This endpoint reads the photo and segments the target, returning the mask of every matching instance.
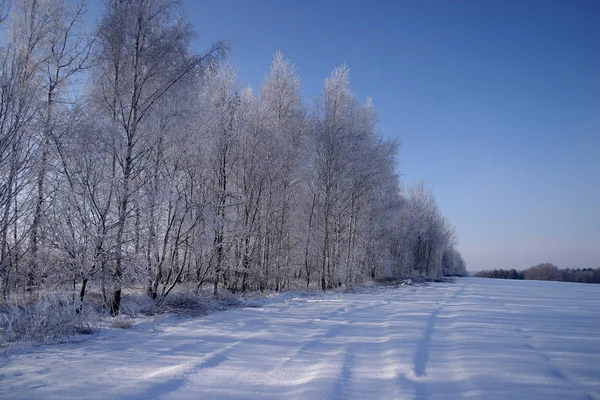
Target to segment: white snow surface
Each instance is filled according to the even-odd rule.
[[[263,302],[262,307],[230,310],[194,319],[167,319],[154,323],[142,323],[128,330],[111,329],[61,345],[47,345],[12,352],[0,357],[0,398],[63,399],[149,399],[257,399],[278,398],[333,399],[600,399],[600,285],[463,278],[451,283],[364,290],[355,293],[287,294]]]

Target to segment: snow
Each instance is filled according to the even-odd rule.
[[[174,399],[248,399],[261,398],[348,399],[482,399],[600,399],[600,285],[465,278],[452,283],[373,289],[355,293],[330,293],[308,296],[289,294],[263,302],[262,307],[231,310],[193,319],[141,323],[128,330],[108,329],[92,337],[60,345],[47,345],[14,352],[0,357],[0,398]]]

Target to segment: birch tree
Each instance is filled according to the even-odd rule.
[[[43,93],[42,113],[39,130],[37,155],[35,161],[37,167],[36,178],[35,198],[29,241],[31,261],[28,277],[28,285],[34,285],[38,271],[38,252],[40,237],[40,225],[47,210],[45,203],[47,192],[46,187],[50,164],[52,142],[56,140],[57,116],[58,108],[64,108],[68,102],[68,91],[72,80],[88,66],[88,60],[93,41],[83,30],[82,25],[85,12],[85,6],[83,2],[70,4],[63,0],[56,0],[49,3],[43,11],[49,15],[48,27],[42,50],[44,54],[43,59],[43,74],[42,83]]]
[[[426,188],[425,184],[422,182],[416,185],[409,187],[405,202],[399,222],[402,248],[399,252],[404,266],[403,271],[404,275],[418,275],[430,278],[436,278],[442,275],[442,258],[444,250],[454,241],[454,230],[442,215],[431,191]]]
[[[335,214],[341,200],[341,194],[342,176],[349,163],[349,111],[352,107],[354,100],[349,87],[349,69],[345,66],[334,69],[330,77],[325,80],[322,97],[318,100],[314,125],[316,152],[314,162],[316,197],[318,208],[319,222],[322,228],[320,234],[322,241],[320,262],[321,268],[320,277],[322,290],[333,287],[333,278],[335,274],[335,240],[339,238],[335,229]]]
[[[205,64],[209,64],[223,57],[228,48],[221,42],[215,43],[202,55],[189,54],[189,45],[192,35],[191,27],[185,19],[179,2],[167,0],[135,0],[131,1],[117,1],[109,5],[97,31],[97,38],[100,48],[98,56],[99,67],[96,72],[96,79],[106,112],[120,133],[119,140],[115,146],[119,178],[117,213],[118,217],[114,269],[114,287],[111,297],[111,314],[116,315],[120,312],[121,284],[126,253],[131,249],[131,200],[140,174],[152,145],[145,126],[146,119],[155,111],[159,101],[193,71]]]
[[[306,113],[301,100],[300,83],[293,64],[278,51],[273,57],[271,69],[262,86],[260,96],[252,125],[252,134],[261,154],[257,159],[257,170],[261,172],[258,181],[262,184],[260,207],[261,236],[262,240],[259,262],[263,279],[262,288],[271,287],[271,281],[275,290],[280,290],[293,271],[292,264],[293,251],[299,238],[293,230],[292,221],[298,222],[295,215],[300,197],[302,178],[307,166],[301,159],[306,154],[307,132],[305,118]]]
[[[109,278],[109,265],[114,248],[114,243],[116,220],[114,212],[115,208],[117,184],[116,176],[117,162],[111,138],[105,134],[112,125],[103,123],[102,119],[96,119],[93,110],[76,108],[68,121],[68,127],[64,134],[55,138],[55,142],[59,163],[58,169],[61,176],[61,182],[57,197],[54,224],[62,227],[54,244],[64,255],[63,259],[65,270],[64,274],[74,283],[80,281],[78,300],[82,304],[90,280],[98,279],[103,300],[107,304],[106,284]]]
[[[8,291],[11,271],[17,275],[23,275],[19,268],[19,261],[25,252],[28,228],[26,222],[31,210],[28,194],[32,180],[32,155],[35,149],[34,131],[39,121],[41,108],[40,95],[41,82],[40,75],[43,64],[47,56],[43,50],[46,38],[51,26],[51,15],[47,10],[49,3],[35,0],[20,0],[13,3],[9,9],[6,31],[7,43],[1,50],[0,61],[0,170],[1,177],[0,204],[2,209],[0,219],[0,272],[4,286],[4,296],[8,296]]]
[[[213,292],[217,294],[219,283],[227,287],[230,283],[231,273],[235,274],[231,261],[236,259],[231,250],[235,244],[239,232],[235,232],[238,227],[238,221],[235,217],[235,209],[240,200],[235,177],[239,174],[240,146],[249,118],[248,114],[251,100],[251,92],[242,90],[236,83],[236,72],[228,64],[206,76],[207,82],[206,94],[209,110],[210,119],[205,128],[207,132],[206,149],[209,172],[208,185],[209,197],[208,201],[209,205],[207,212],[208,223],[212,231],[212,246],[208,260],[213,279]]]

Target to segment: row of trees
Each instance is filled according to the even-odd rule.
[[[600,283],[600,268],[594,269],[590,268],[578,269],[560,269],[556,266],[550,263],[543,263],[522,271],[518,271],[514,269],[509,270],[497,269],[489,271],[479,271],[474,275],[478,277],[504,279],[536,280],[574,282],[587,283]]]
[[[144,285],[149,296],[160,303],[178,283],[193,282],[199,290],[207,284],[215,291],[279,290],[300,285],[317,285],[323,290],[376,277],[422,275],[433,279],[444,273],[465,274],[465,263],[456,249],[455,231],[441,214],[431,192],[421,183],[403,192],[397,172],[397,142],[382,139],[376,132],[377,115],[370,100],[360,103],[350,87],[349,68],[336,67],[324,83],[323,92],[313,104],[303,102],[295,66],[278,52],[258,93],[239,85],[235,70],[227,61],[228,43],[218,41],[202,54],[191,52],[192,30],[178,1],[169,0],[117,0],[108,2],[104,15],[91,35],[83,29],[84,4],[65,0],[15,0],[3,8],[4,42],[0,50],[0,285],[5,301],[15,293],[72,284],[81,303],[87,291],[96,287],[113,315],[119,314],[122,288]]]

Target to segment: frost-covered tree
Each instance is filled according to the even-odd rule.
[[[333,287],[335,282],[340,236],[339,228],[342,206],[343,181],[351,160],[351,147],[350,124],[354,107],[356,102],[349,85],[349,69],[345,66],[334,69],[330,77],[325,80],[323,92],[317,103],[315,113],[313,127],[315,148],[314,167],[314,190],[316,198],[317,210],[316,216],[320,229],[319,235],[321,239],[320,250],[320,283],[323,290]]]
[[[395,252],[400,266],[399,275],[417,275],[432,278],[438,278],[442,273],[442,261],[443,253],[454,240],[454,230],[442,215],[431,191],[422,183],[409,187],[399,219],[398,228],[399,235],[397,239]]]
[[[251,133],[254,138],[258,171],[262,175],[257,180],[261,182],[260,227],[262,241],[259,259],[263,276],[262,288],[272,287],[279,290],[295,271],[292,258],[296,255],[298,236],[292,224],[297,223],[299,218],[297,206],[301,198],[303,178],[305,174],[307,165],[304,161],[306,142],[306,127],[304,106],[301,100],[300,83],[293,64],[277,52],[273,58],[271,69],[263,83],[251,125]]]
[[[41,48],[43,54],[42,71],[41,75],[43,96],[41,114],[36,137],[35,170],[35,190],[32,220],[30,229],[29,254],[30,264],[28,270],[28,286],[35,285],[39,275],[45,274],[39,268],[48,262],[46,255],[48,249],[53,246],[46,242],[46,252],[39,253],[41,238],[50,236],[48,231],[44,233],[43,229],[48,229],[47,211],[50,209],[46,203],[50,192],[56,192],[57,174],[57,154],[54,145],[56,141],[66,128],[62,122],[66,119],[70,102],[70,90],[78,77],[89,65],[88,61],[92,43],[91,39],[82,28],[83,18],[86,10],[83,2],[69,3],[64,0],[55,0],[44,4],[43,10],[37,11],[47,19],[48,26]],[[54,188],[47,188],[49,178],[53,178]]]
[[[34,161],[38,145],[36,133],[42,119],[42,78],[43,68],[48,58],[47,38],[52,30],[52,3],[47,1],[27,0],[19,0],[10,5],[4,33],[6,40],[0,49],[0,203],[1,210],[0,221],[0,273],[3,283],[3,291],[5,298],[11,285],[11,272],[15,279],[14,284],[19,286],[21,278],[27,274],[19,263],[27,251],[32,205],[31,196],[35,174]],[[2,11],[5,10],[6,3],[2,3]]]
[[[201,55],[191,52],[192,31],[179,0],[115,0],[107,2],[105,11],[91,38],[81,25],[84,3],[67,0],[15,0],[9,8],[0,0],[0,19],[5,39],[0,48],[0,277],[4,296],[9,299],[12,290],[72,289],[73,311],[80,314],[87,291],[99,290],[106,310],[114,316],[120,314],[122,289],[145,291],[157,306],[180,284],[194,284],[199,293],[208,284],[216,296],[220,291],[281,290],[303,286],[325,290],[343,285],[349,287],[369,279],[418,275],[435,280],[444,272],[465,273],[464,260],[457,250],[453,228],[442,215],[431,192],[421,183],[402,193],[397,166],[398,146],[395,140],[383,140],[377,130],[377,112],[370,97],[363,102],[351,89],[349,67],[335,67],[314,103],[302,99],[300,80],[293,63],[277,52],[257,93],[241,85],[234,67],[226,62],[227,44],[218,41]],[[80,78],[86,85],[75,86]]]
[[[313,122],[313,129],[315,152],[313,167],[312,189],[316,207],[315,220],[320,229],[317,231],[321,241],[320,250],[320,268],[321,286],[323,290],[343,284],[352,285],[356,279],[365,276],[374,277],[388,260],[379,256],[385,253],[385,242],[380,239],[385,230],[384,215],[399,202],[398,178],[394,173],[397,147],[395,142],[385,142],[378,138],[375,128],[377,118],[370,99],[363,105],[359,104],[349,85],[349,69],[343,66],[335,69],[330,77],[326,79],[322,96],[317,102]]]
[[[466,265],[461,253],[457,250],[454,243],[451,243],[447,249],[443,252],[442,261],[443,272],[445,275],[460,276],[466,276],[467,274]]]
[[[113,267],[114,285],[111,297],[111,311],[115,316],[120,310],[121,286],[120,280],[133,250],[132,207],[137,188],[142,184],[138,179],[156,140],[155,135],[150,134],[149,120],[167,94],[175,90],[181,82],[199,68],[221,58],[228,49],[222,42],[215,43],[204,55],[193,55],[189,50],[192,31],[179,2],[170,0],[134,0],[110,2],[97,30],[97,40],[99,47],[95,79],[105,117],[109,118],[118,135],[113,136],[119,182],[116,193],[117,199],[117,226],[114,269]]]
[[[216,295],[220,281],[227,286],[239,271],[233,254],[239,233],[239,221],[236,217],[236,209],[240,201],[235,177],[240,167],[240,156],[243,137],[248,124],[251,95],[250,91],[244,91],[236,84],[236,73],[228,64],[210,73],[207,77],[206,97],[210,118],[206,126],[206,149],[208,176],[206,184],[208,193],[207,199],[208,207],[206,213],[207,223],[212,233],[212,247],[207,261],[209,265]]]

